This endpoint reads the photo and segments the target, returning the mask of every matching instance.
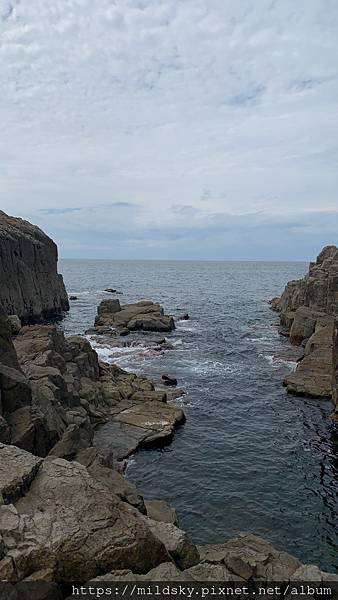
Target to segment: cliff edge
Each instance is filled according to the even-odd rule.
[[[24,323],[59,315],[64,311],[69,310],[68,296],[64,285],[62,276],[57,273],[57,246],[41,229],[22,219],[9,216],[0,210],[0,306],[6,315],[17,314]]]

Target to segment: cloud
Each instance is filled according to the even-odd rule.
[[[338,121],[337,106],[338,86],[337,47],[338,7],[336,0],[262,1],[152,0],[51,0],[47,3],[4,1],[0,10],[0,155],[1,207],[8,212],[30,215],[50,232],[56,231],[55,216],[60,216],[56,234],[68,255],[81,246],[82,230],[93,230],[92,247],[100,247],[101,236],[112,232],[133,242],[148,239],[149,245],[160,244],[156,232],[163,232],[162,238],[178,240],[186,227],[190,245],[186,250],[182,240],[181,252],[200,254],[198,235],[215,235],[219,255],[229,256],[230,249],[217,236],[217,225],[240,238],[245,246],[256,227],[261,228],[261,251],[270,257],[272,240],[268,227],[262,228],[264,218],[273,231],[280,224],[294,221],[301,245],[294,248],[295,258],[307,251],[309,227],[315,228],[315,216],[322,225],[322,244],[329,233],[319,214],[327,215],[336,210],[338,185]],[[65,242],[70,223],[73,227],[70,242]]]

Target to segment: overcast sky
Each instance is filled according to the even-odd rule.
[[[0,0],[0,207],[8,213],[24,217],[41,226],[58,242],[62,257],[143,258],[311,259],[324,243],[338,243],[338,0]]]

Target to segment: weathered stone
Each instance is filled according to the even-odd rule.
[[[158,304],[148,301],[141,301],[135,304],[120,305],[119,300],[103,300],[98,308],[98,314],[95,320],[95,327],[110,326],[123,331],[127,330],[164,331],[170,331],[175,328],[174,319],[164,314],[163,308]]]
[[[315,331],[306,344],[304,358],[298,362],[296,371],[285,377],[284,384],[286,385],[288,392],[300,395],[319,397],[330,397],[332,392],[332,349],[333,327],[333,320],[330,316],[328,324],[322,326],[318,325]]]
[[[232,573],[246,580],[253,578],[255,580],[280,581],[287,581],[300,565],[298,560],[285,552],[277,550],[268,542],[257,536],[250,534],[241,534],[239,537],[229,540],[222,544],[198,546],[202,563],[223,564]]]
[[[83,450],[79,451],[76,456],[75,460],[86,467],[91,476],[99,481],[107,487],[114,494],[122,500],[133,506],[143,514],[147,513],[143,498],[139,493],[133,484],[126,480],[118,471],[114,469],[112,464],[105,460],[94,447]]]
[[[170,523],[178,527],[178,517],[175,509],[171,507],[168,503],[162,500],[146,500],[145,504],[147,516],[151,519],[156,521]]]
[[[69,309],[67,294],[63,283],[62,276],[57,274],[57,248],[54,242],[42,231],[37,227],[24,220],[8,216],[0,210],[0,304],[7,315],[16,315],[25,322],[60,314]]]
[[[308,274],[301,280],[289,282],[280,298],[274,298],[271,302],[272,308],[279,311],[281,323],[289,333],[291,342],[295,344],[305,344],[304,358],[298,362],[296,370],[285,378],[284,382],[289,393],[317,397],[333,397],[334,404],[337,405],[335,388],[337,356],[335,352],[335,346],[332,342],[334,317],[338,314],[338,248],[334,246],[327,246],[321,251],[315,263],[310,263]]]
[[[162,380],[164,385],[169,386],[176,386],[178,382],[177,383],[177,379],[166,374],[163,374],[161,377]]]
[[[145,524],[142,515],[126,503],[122,502],[107,488],[91,476],[83,466],[76,462],[71,463],[62,459],[49,457],[45,459],[29,490],[28,496],[19,499],[15,504],[0,507],[0,531],[7,549],[6,558],[12,559],[15,567],[15,579],[23,579],[33,572],[43,569],[53,569],[56,581],[84,581],[115,569],[129,569],[138,573],[145,573],[162,562],[169,560],[164,546]]]
[[[200,557],[197,547],[189,540],[185,532],[170,523],[161,522],[153,520],[148,517],[144,517],[145,522],[156,538],[158,538],[165,546],[169,554],[181,569],[187,569],[199,563]]]
[[[14,502],[20,497],[24,495],[28,490],[37,473],[42,461],[38,458],[29,453],[14,446],[9,446],[0,444],[0,492],[3,503],[8,504]]]

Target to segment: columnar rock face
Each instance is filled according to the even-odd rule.
[[[338,420],[338,319],[335,319],[333,331],[333,362],[332,385],[332,396],[335,409],[334,414],[335,419]]]
[[[297,394],[318,397],[330,397],[336,394],[332,385],[333,371],[336,372],[337,352],[335,348],[337,341],[333,345],[335,315],[338,315],[338,248],[334,246],[327,246],[322,250],[314,263],[310,263],[309,272],[303,279],[289,282],[280,298],[274,298],[271,302],[272,308],[280,312],[281,325],[284,334],[289,335],[291,343],[304,346],[304,357],[298,364],[295,372],[287,376],[284,382],[289,392]]]
[[[57,248],[54,242],[39,228],[22,219],[11,217],[0,211],[0,306],[7,315],[18,315],[23,322],[29,322],[60,314],[64,311],[69,310],[68,298],[61,275],[57,274]]]

